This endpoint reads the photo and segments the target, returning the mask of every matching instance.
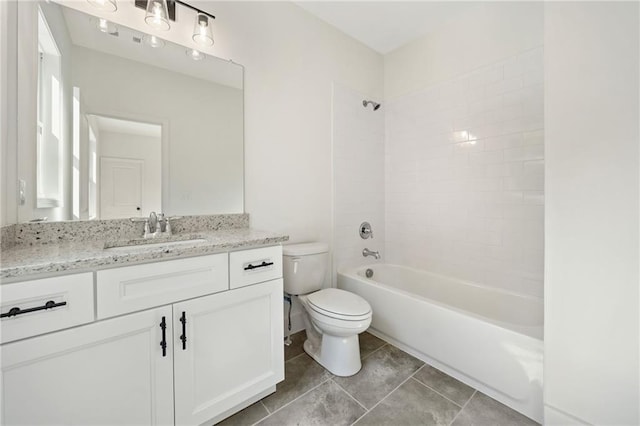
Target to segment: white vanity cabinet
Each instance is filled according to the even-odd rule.
[[[96,283],[96,321],[34,337],[27,329],[22,339],[1,345],[2,425],[26,424],[193,425],[214,423],[275,390],[275,384],[284,379],[284,369],[281,246],[249,250],[117,268],[98,272]],[[236,263],[242,270],[242,287],[229,282],[231,259],[240,257],[245,261]],[[180,282],[185,286],[185,293],[180,293]],[[172,261],[176,268],[166,268]]]
[[[173,425],[173,354],[169,349],[164,357],[159,344],[162,334],[159,325],[164,317],[167,326],[166,335],[171,336],[172,307],[167,306],[7,344],[2,347],[2,425],[93,425],[98,424],[107,425]]]
[[[282,303],[282,278],[264,283],[179,303],[173,305],[174,317],[174,336],[175,418],[178,425],[201,424],[223,413],[276,384],[284,378],[284,361]],[[186,342],[180,338],[186,335]]]

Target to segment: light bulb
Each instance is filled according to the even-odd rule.
[[[170,26],[168,18],[168,12],[166,0],[149,0],[147,4],[145,20],[146,23],[156,29],[161,30],[169,30]]]
[[[192,39],[198,44],[204,46],[210,46],[214,44],[214,42],[211,28],[209,24],[209,17],[203,13],[197,13]]]

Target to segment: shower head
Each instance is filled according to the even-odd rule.
[[[374,112],[375,111],[379,109],[381,105],[380,103],[377,103],[373,101],[367,100],[363,100],[363,106],[366,108],[370,103],[373,107]]]

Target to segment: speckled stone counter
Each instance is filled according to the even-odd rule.
[[[215,227],[221,223],[210,217],[201,221],[193,218],[194,226],[187,228],[183,225],[182,230],[187,232],[176,233],[170,238],[165,237],[143,240],[141,232],[117,232],[119,228],[108,221],[93,224],[99,229],[108,228],[103,232],[87,234],[87,230],[67,229],[71,235],[81,234],[82,238],[76,238],[58,231],[52,233],[36,234],[34,230],[33,235],[47,235],[46,243],[22,242],[6,242],[2,247],[0,262],[0,278],[3,283],[59,273],[87,271],[123,265],[209,254],[231,250],[277,244],[288,240],[289,236],[250,229],[246,227]],[[55,229],[73,228],[74,222],[61,222]],[[203,223],[210,225],[195,231]],[[108,232],[111,227],[115,227],[115,232]],[[18,235],[20,229],[13,229]],[[182,240],[177,244],[172,244],[177,240]],[[81,228],[88,225],[82,223]]]
[[[70,221],[54,222],[20,223],[2,228],[2,248],[9,247],[16,245],[33,245],[91,240],[96,238],[118,240],[137,238],[143,236],[144,222],[134,222],[130,219],[112,219],[106,220]],[[184,216],[177,219],[171,219],[172,232],[176,234],[191,232],[232,229],[249,228],[249,214],[222,214],[214,215]]]

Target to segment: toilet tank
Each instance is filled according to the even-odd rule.
[[[284,292],[295,295],[307,294],[321,289],[323,285],[328,269],[328,253],[329,249],[328,244],[324,243],[315,242],[311,243],[292,244],[283,246],[283,270]]]

